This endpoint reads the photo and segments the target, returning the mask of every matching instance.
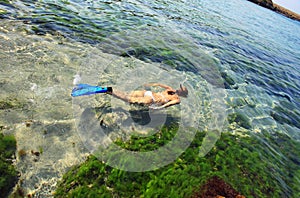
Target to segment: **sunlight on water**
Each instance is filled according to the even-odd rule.
[[[35,35],[28,35],[25,30],[29,27],[21,23],[2,20],[1,27],[1,55],[1,91],[0,100],[12,101],[13,108],[6,111],[1,111],[1,126],[8,126],[10,131],[15,134],[17,141],[17,150],[22,151],[22,155],[17,155],[17,167],[21,174],[22,181],[22,185],[28,192],[33,192],[38,191],[37,195],[44,196],[49,195],[55,188],[56,182],[69,167],[83,161],[87,153],[80,140],[74,128],[74,124],[70,94],[73,76],[81,62],[81,57],[87,52],[89,47],[78,43],[68,43],[62,44],[58,39],[48,35],[44,37],[40,37]]]
[[[99,55],[94,51],[88,56],[78,73],[82,82],[95,85],[110,86],[117,90],[127,92],[145,89],[144,84],[157,82],[171,86],[176,89],[181,83],[188,88],[189,92],[188,98],[183,98],[179,109],[176,107],[167,112],[150,112],[150,123],[140,125],[131,120],[130,109],[131,107],[121,101],[105,96],[100,96],[95,98],[91,97],[74,98],[73,101],[74,114],[80,134],[87,147],[92,151],[96,151],[99,146],[105,147],[117,138],[128,139],[133,128],[138,133],[150,133],[146,131],[156,130],[162,127],[167,121],[168,117],[177,120],[180,126],[178,133],[184,133],[187,139],[193,139],[187,137],[188,131],[187,129],[192,128],[202,131],[219,131],[214,140],[202,143],[204,147],[199,151],[203,156],[211,149],[223,129],[226,117],[226,108],[224,102],[225,93],[220,82],[222,82],[221,77],[217,71],[217,61],[215,60],[196,46],[191,39],[170,29],[161,30],[154,28],[141,28],[139,33],[128,31],[121,33],[112,35],[104,40],[103,44],[99,44],[99,48],[106,52],[117,55],[103,57]],[[143,167],[139,160],[140,170],[127,169],[131,171],[151,170],[170,163],[171,161],[156,162],[154,167],[147,167],[152,165],[145,160],[141,160],[146,163]],[[176,57],[187,60],[185,65],[173,64],[179,68],[176,71],[171,64],[168,68],[165,64],[159,63],[154,63],[159,60],[166,61],[172,61]],[[157,53],[157,55],[138,57],[142,61],[132,57],[141,54],[146,51],[152,53]],[[102,107],[100,115],[93,115],[90,109]],[[109,131],[103,129],[97,123],[104,122]],[[171,58],[166,60],[160,53]],[[209,85],[205,79],[214,84]],[[175,160],[179,153],[171,159]],[[168,37],[172,34],[172,38]],[[182,148],[182,152],[186,149]],[[155,155],[162,155],[158,153]]]
[[[113,140],[119,138],[128,139],[132,127],[142,135],[147,135],[149,129],[161,127],[170,116],[183,127],[193,127],[202,131],[226,131],[243,136],[250,134],[254,136],[263,132],[270,134],[284,133],[296,140],[300,141],[299,61],[300,37],[294,32],[300,32],[299,23],[245,1],[172,1],[166,0],[145,2],[141,0],[119,1],[52,1],[14,1],[13,6],[1,4],[0,16],[14,20],[1,19],[0,32],[0,57],[1,61],[0,74],[0,98],[1,102],[0,125],[16,135],[19,150],[24,150],[26,155],[17,157],[17,166],[22,175],[23,186],[28,192],[35,191],[41,196],[49,196],[55,187],[55,183],[68,168],[83,161],[88,153],[99,146],[107,146]],[[70,93],[74,84],[79,82],[105,86],[112,86],[125,91],[144,89],[143,84],[150,82],[159,82],[177,87],[182,83],[190,89],[190,97],[182,99],[181,106],[171,108],[166,111],[151,114],[153,120],[158,122],[141,125],[134,122],[129,112],[133,110],[130,106],[105,94],[71,100]],[[93,133],[87,134],[91,126],[98,126],[102,119],[111,133],[92,139]],[[266,143],[268,155],[283,155],[278,151],[273,151],[273,145]],[[200,153],[204,155],[211,149],[212,143],[204,143]],[[282,181],[282,185],[285,190],[287,185]],[[132,119],[130,123],[125,122],[128,118]],[[44,155],[34,155],[38,151]]]

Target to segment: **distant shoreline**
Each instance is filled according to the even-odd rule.
[[[300,14],[298,14],[283,7],[279,5],[272,2],[272,0],[247,0],[249,1],[259,5],[263,7],[267,8],[283,15],[294,20],[300,21]]]

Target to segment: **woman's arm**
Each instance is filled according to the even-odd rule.
[[[175,105],[180,103],[180,99],[175,99],[177,100],[172,100],[165,104],[161,106],[157,107],[151,107],[149,108],[156,109],[161,109],[171,106]]]
[[[166,89],[170,89],[173,90],[171,87],[163,84],[157,83],[151,83],[143,85],[146,86],[159,86]]]

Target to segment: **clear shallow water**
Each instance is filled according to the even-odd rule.
[[[28,106],[27,111],[3,113],[1,119],[5,125],[19,124],[28,119],[48,121],[42,128],[54,125],[56,120],[73,120],[70,99],[65,90],[71,90],[73,75],[80,72],[84,81],[91,83],[100,82],[122,86],[124,76],[115,74],[123,72],[130,77],[128,81],[135,90],[134,81],[139,74],[131,73],[135,67],[147,67],[138,60],[146,61],[159,75],[150,74],[146,75],[142,72],[140,83],[145,76],[152,81],[161,80],[167,83],[177,83],[168,78],[162,80],[163,71],[174,74],[181,81],[185,81],[198,97],[191,97],[186,102],[195,103],[199,98],[203,100],[199,106],[203,112],[194,113],[192,108],[187,108],[187,112],[200,120],[199,129],[205,129],[205,121],[210,120],[214,102],[211,98],[213,90],[223,90],[215,98],[225,101],[216,111],[226,109],[225,115],[235,113],[243,114],[250,122],[242,127],[234,122],[225,125],[224,129],[235,133],[244,134],[250,131],[254,135],[263,130],[273,133],[278,132],[285,133],[299,141],[300,123],[299,74],[300,50],[300,24],[249,2],[240,0],[225,2],[217,0],[213,1],[88,1],[84,3],[80,1],[14,1],[14,7],[0,6],[9,12],[5,17],[27,21],[29,26],[12,22],[2,25],[1,38],[1,60],[6,60],[1,63],[1,98],[13,97],[23,93],[23,102]],[[111,69],[111,73],[103,78],[98,77],[108,72],[97,71],[98,66],[102,69]],[[28,39],[21,40],[28,33],[37,34],[45,36],[28,36]],[[33,189],[34,181],[28,180],[28,188]],[[39,171],[35,171],[39,178],[45,178],[48,174],[39,174]],[[43,152],[53,156],[60,151]],[[65,38],[70,38],[80,41],[75,43],[69,41]],[[70,128],[68,135],[73,134],[74,140],[78,140]],[[55,107],[50,109],[45,103]],[[55,37],[45,34],[51,32]],[[58,45],[59,41],[67,45]],[[10,33],[14,28],[17,33]],[[62,138],[60,143],[66,140]],[[60,154],[59,159],[64,157]]]

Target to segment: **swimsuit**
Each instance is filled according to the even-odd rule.
[[[146,96],[150,96],[152,99],[153,103],[156,103],[156,101],[152,93],[152,91],[146,91],[144,94],[144,98]],[[164,97],[165,103],[169,102],[169,101],[164,95],[160,93],[160,94],[162,97],[163,99]]]
[[[146,91],[144,94],[144,98],[146,96],[150,96],[155,104],[155,99],[151,91]]]

